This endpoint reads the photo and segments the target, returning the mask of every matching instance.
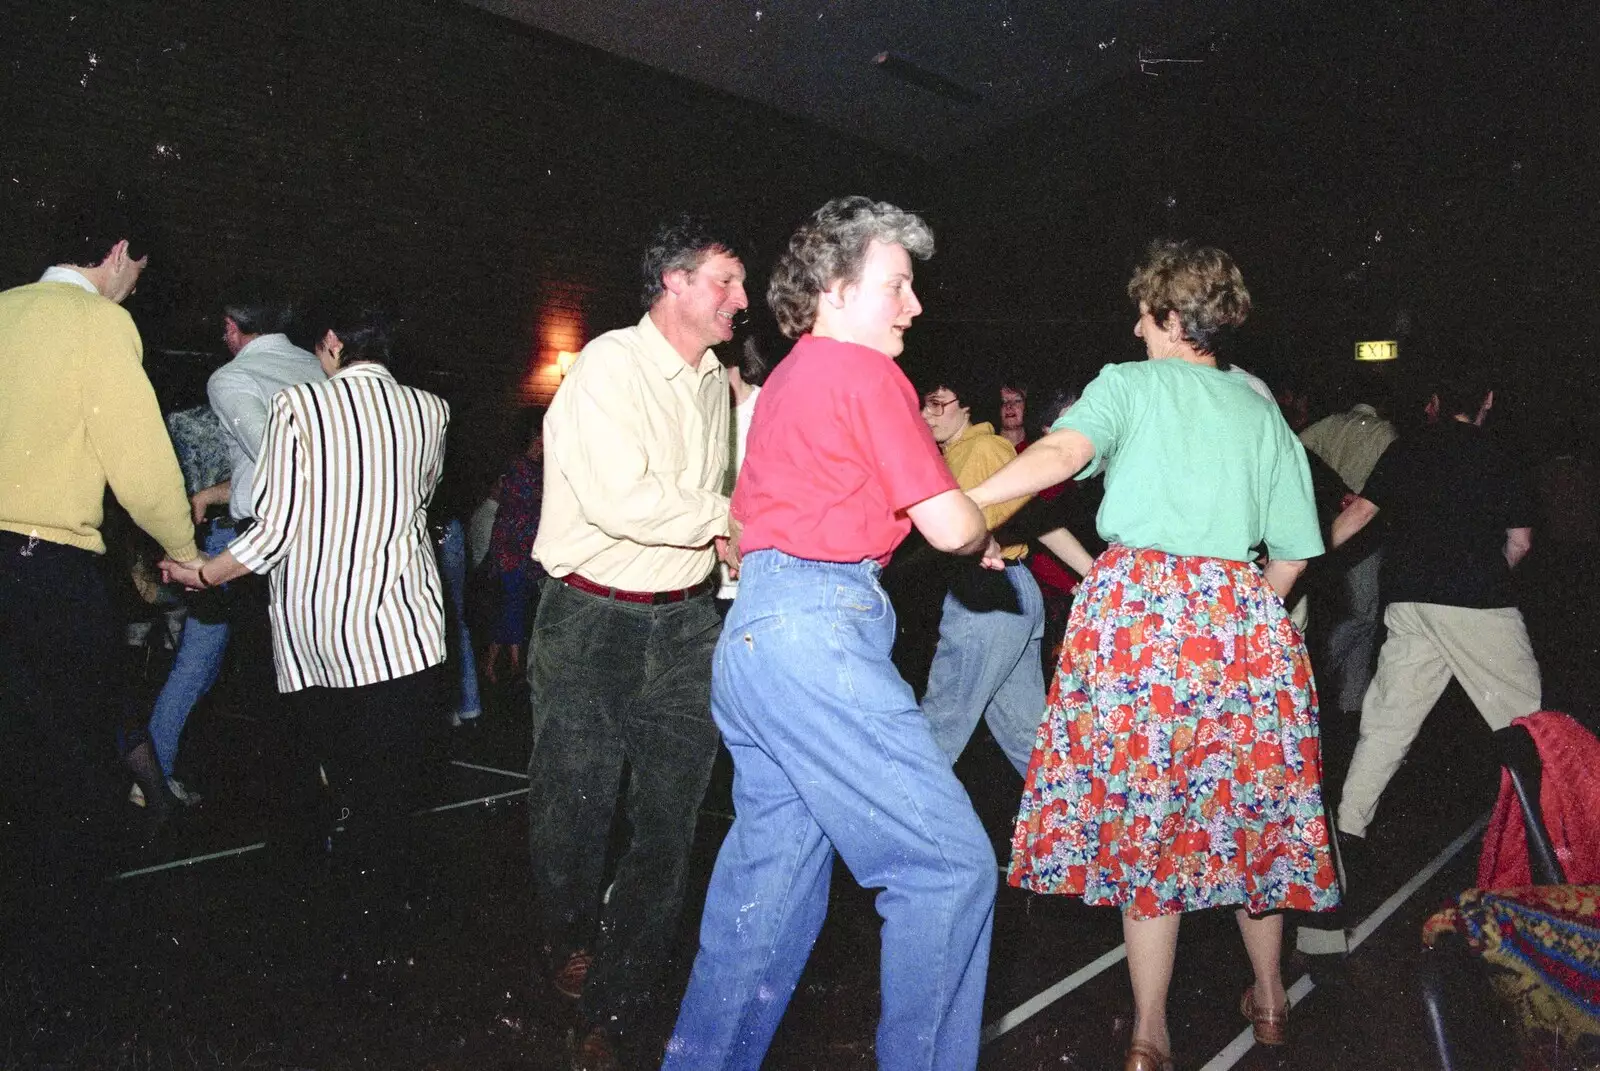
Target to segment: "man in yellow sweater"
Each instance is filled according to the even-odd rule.
[[[1025,774],[1046,702],[1041,657],[1045,607],[1038,584],[1023,563],[1028,547],[1022,542],[1000,548],[1007,567],[1000,573],[982,570],[974,563],[958,563],[942,608],[938,642],[921,707],[936,741],[954,763],[964,749],[981,716],[1018,774]],[[922,393],[922,414],[962,490],[976,486],[1016,456],[1012,444],[995,432],[993,422],[973,420],[974,410],[999,395],[952,367]],[[983,510],[991,533],[1004,524],[1027,502],[1024,497]]]
[[[199,559],[184,483],[151,385],[143,370],[141,338],[121,302],[132,294],[149,257],[140,248],[143,234],[122,203],[109,198],[68,214],[53,266],[37,282],[0,292],[0,748],[10,774],[0,782],[4,869],[20,888],[0,892],[14,906],[22,898],[82,920],[89,912],[85,897],[103,875],[115,822],[117,758],[114,750],[116,629],[102,570],[102,502],[108,485],[129,514],[175,560]]]

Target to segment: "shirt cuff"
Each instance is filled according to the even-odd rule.
[[[258,522],[250,531],[232,541],[226,549],[230,552],[237,561],[252,573],[264,573],[271,564],[260,544],[266,533],[264,526]]]
[[[201,556],[196,544],[192,541],[177,548],[163,547],[169,559],[180,563],[192,561]]]

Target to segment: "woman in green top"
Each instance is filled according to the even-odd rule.
[[[1303,639],[1288,619],[1282,601],[1309,558],[1323,552],[1304,452],[1277,410],[1216,356],[1248,312],[1250,299],[1236,265],[1220,250],[1157,242],[1128,285],[1149,361],[1107,366],[1046,436],[970,493],[980,507],[1038,491],[1073,475],[1105,474],[1105,494],[1096,525],[1109,545],[1080,585],[1027,779],[1013,842],[1011,884],[1121,907],[1136,1009],[1127,1071],[1154,1071],[1171,1066],[1165,1006],[1182,912],[1233,905],[1256,976],[1240,1003],[1260,1043],[1282,1044],[1288,1005],[1279,969],[1283,909],[1326,910],[1337,905],[1338,891],[1321,799],[1315,692]],[[1261,544],[1268,550],[1264,568],[1253,560]]]

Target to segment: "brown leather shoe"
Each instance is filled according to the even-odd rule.
[[[1252,1024],[1254,1040],[1259,1044],[1269,1046],[1283,1046],[1286,1042],[1288,1011],[1287,1007],[1273,1011],[1266,1010],[1257,1005],[1254,996],[1254,985],[1245,988],[1240,1004],[1240,1011]]]
[[[575,1049],[571,1067],[573,1071],[618,1071],[620,1066],[611,1040],[602,1027],[593,1027],[582,1039]]]
[[[580,949],[572,952],[562,967],[554,975],[551,980],[552,987],[562,997],[575,1001],[580,998],[594,957],[586,950]]]
[[[1169,1055],[1162,1052],[1154,1046],[1146,1042],[1134,1041],[1130,1045],[1125,1058],[1124,1071],[1173,1071],[1174,1065]]]

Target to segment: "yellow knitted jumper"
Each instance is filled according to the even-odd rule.
[[[104,554],[102,497],[108,484],[129,515],[177,561],[197,557],[189,506],[182,477],[153,389],[142,368],[142,344],[130,315],[116,303],[69,283],[39,282],[0,292],[0,529]]]

